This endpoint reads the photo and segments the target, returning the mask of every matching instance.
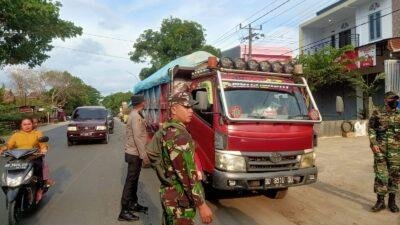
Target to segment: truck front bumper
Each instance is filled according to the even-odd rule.
[[[310,184],[316,182],[318,172],[316,167],[309,167],[311,168],[306,168],[294,170],[284,171],[265,172],[259,173],[239,173],[227,172],[216,170],[215,169],[212,178],[212,184],[213,188],[221,190],[258,190],[280,188],[285,188],[295,186]],[[276,184],[274,184],[274,178],[287,180],[290,177],[291,180],[293,178],[292,182],[287,182]]]

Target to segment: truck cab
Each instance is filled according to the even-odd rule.
[[[160,124],[168,118],[167,98],[177,86],[186,86],[193,98],[200,103],[194,107],[194,116],[191,122],[187,127],[196,143],[196,162],[205,174],[205,182],[215,189],[222,190],[272,190],[277,197],[284,195],[289,187],[308,184],[316,182],[318,173],[315,165],[314,138],[313,124],[320,123],[322,119],[305,79],[298,74],[275,71],[250,70],[222,64],[223,60],[219,60],[219,65],[210,65],[210,60],[194,67],[175,66],[169,70],[171,82],[144,91],[145,97],[149,99],[150,103],[144,112],[149,124],[155,124],[150,132],[154,132]]]

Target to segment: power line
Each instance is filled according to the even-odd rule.
[[[346,20],[352,17],[351,15],[338,21],[335,22],[338,23],[343,21],[347,21]],[[327,37],[322,39],[321,39],[317,42],[322,41],[326,39],[331,37]],[[387,7],[382,9],[381,10],[391,9],[390,8],[392,7]],[[283,47],[289,47],[287,46],[292,45],[290,44]],[[353,29],[357,27],[356,25],[355,27],[349,29]],[[310,46],[312,47],[306,48],[308,49],[313,47],[315,46]],[[296,42],[299,43],[299,41]],[[293,50],[296,51],[296,50],[297,49]],[[365,24],[360,24],[363,25]],[[375,18],[374,20],[376,20]]]
[[[251,24],[257,21],[263,17],[276,10],[284,5],[290,1],[292,0],[287,0],[281,4],[273,9],[264,14],[251,22],[248,24]],[[261,23],[260,25],[262,25]]]
[[[131,40],[118,38],[109,36],[102,35],[89,33],[81,33],[88,36],[92,36],[106,39],[110,39],[119,41],[131,43],[135,43],[135,41]]]
[[[54,45],[54,47],[58,48],[67,49],[69,50],[78,52],[88,54],[101,56],[106,57],[108,57],[120,59],[130,60],[130,58],[119,56],[112,55],[106,54],[102,54],[90,51],[84,50],[73,48],[61,46],[58,46]]]
[[[262,15],[258,17],[258,18],[247,24],[244,26],[248,26],[248,25],[253,23],[264,17],[281,7],[286,4],[290,1],[292,0],[286,0],[286,1],[282,3],[276,7],[274,9],[270,10]],[[218,42],[220,42],[226,40],[228,38],[229,38],[234,35],[237,31],[234,31],[233,33],[226,37],[214,43],[215,46]],[[236,25],[235,28],[237,27]]]
[[[315,10],[321,6],[325,2],[320,2],[320,4],[314,5],[311,10],[306,10],[302,12],[299,16],[291,18],[291,19],[284,21],[275,27],[277,27],[278,28],[284,25],[288,26],[292,24],[293,20],[294,22],[297,18],[300,22],[306,15],[307,17],[309,12],[314,13],[314,9]],[[283,32],[278,33],[278,31],[275,32],[278,34],[274,34],[274,32],[270,32],[266,33],[266,36],[267,37],[268,37],[267,35],[270,35],[270,38],[266,38],[264,39],[268,39],[272,40],[275,38],[279,37],[279,35]],[[288,10],[280,13],[280,14],[276,15],[279,16],[285,13],[289,12],[294,9],[299,5],[306,2],[307,0],[297,3],[295,6]],[[267,22],[271,22],[273,20],[263,21],[263,25],[267,23]],[[261,39],[257,41],[255,42],[260,42],[263,40]],[[291,45],[294,43],[288,43]]]
[[[240,23],[243,23],[248,20],[252,17],[260,12],[265,9],[269,7],[269,6],[274,4],[277,0],[276,0],[273,2],[268,4],[261,9],[257,11],[247,18]],[[217,42],[226,35],[230,33],[231,31],[237,29],[235,28],[239,27],[239,23],[238,25],[236,25],[220,36],[214,41],[211,43],[215,44]],[[235,30],[234,34],[236,32]]]
[[[328,36],[319,40],[306,45],[304,45],[296,49],[286,52],[282,54],[281,55],[281,56],[287,54],[301,49],[305,47],[310,46],[317,43],[322,41],[330,37],[331,36]],[[373,20],[376,20],[392,14],[398,11],[400,11],[400,9],[398,9],[391,11],[392,12],[379,16],[381,17],[377,17]],[[358,27],[362,26],[369,23],[371,21],[367,21],[365,22],[364,22],[360,24],[354,26],[348,29],[354,29]]]

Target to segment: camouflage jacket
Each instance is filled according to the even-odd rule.
[[[371,147],[375,145],[387,145],[392,148],[400,148],[400,111],[396,109],[395,111],[389,112],[385,110],[381,112],[379,111],[374,111],[372,115],[369,120],[368,127],[368,131]]]
[[[179,196],[186,196],[189,200],[192,206],[196,207],[204,203],[202,183],[197,177],[197,172],[194,157],[194,153],[195,147],[193,139],[186,129],[180,129],[175,126],[169,126],[166,130],[162,140],[162,158],[164,162],[166,177],[173,177],[173,188],[177,191]],[[172,119],[167,122],[170,123],[176,123],[184,127],[183,123],[173,119]]]

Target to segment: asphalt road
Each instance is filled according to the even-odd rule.
[[[222,199],[209,202],[215,214],[214,225],[247,225],[251,224],[270,225],[315,225],[319,224],[336,225],[340,224],[349,225],[400,225],[400,214],[394,214],[386,210],[379,213],[372,213],[368,210],[375,200],[375,196],[372,191],[372,155],[368,149],[368,140],[364,137],[359,138],[332,138],[319,140],[318,154],[319,180],[316,184],[289,189],[287,196],[283,199],[277,200],[271,199],[261,194],[253,193],[237,193],[225,194]],[[53,177],[57,183],[45,196],[40,208],[35,212],[22,219],[21,224],[42,225],[98,225],[129,224],[116,221],[119,211],[119,202],[125,177],[126,165],[123,160],[123,126],[120,122],[116,121],[115,133],[111,136],[109,144],[92,143],[67,147],[65,126],[54,128],[45,132],[50,138],[50,148],[47,159]],[[130,224],[160,225],[161,212],[158,191],[159,183],[151,169],[144,169],[140,178],[139,197],[141,202],[150,207],[148,215],[140,214],[141,221],[129,223]],[[0,194],[0,225],[7,224],[4,194]]]

